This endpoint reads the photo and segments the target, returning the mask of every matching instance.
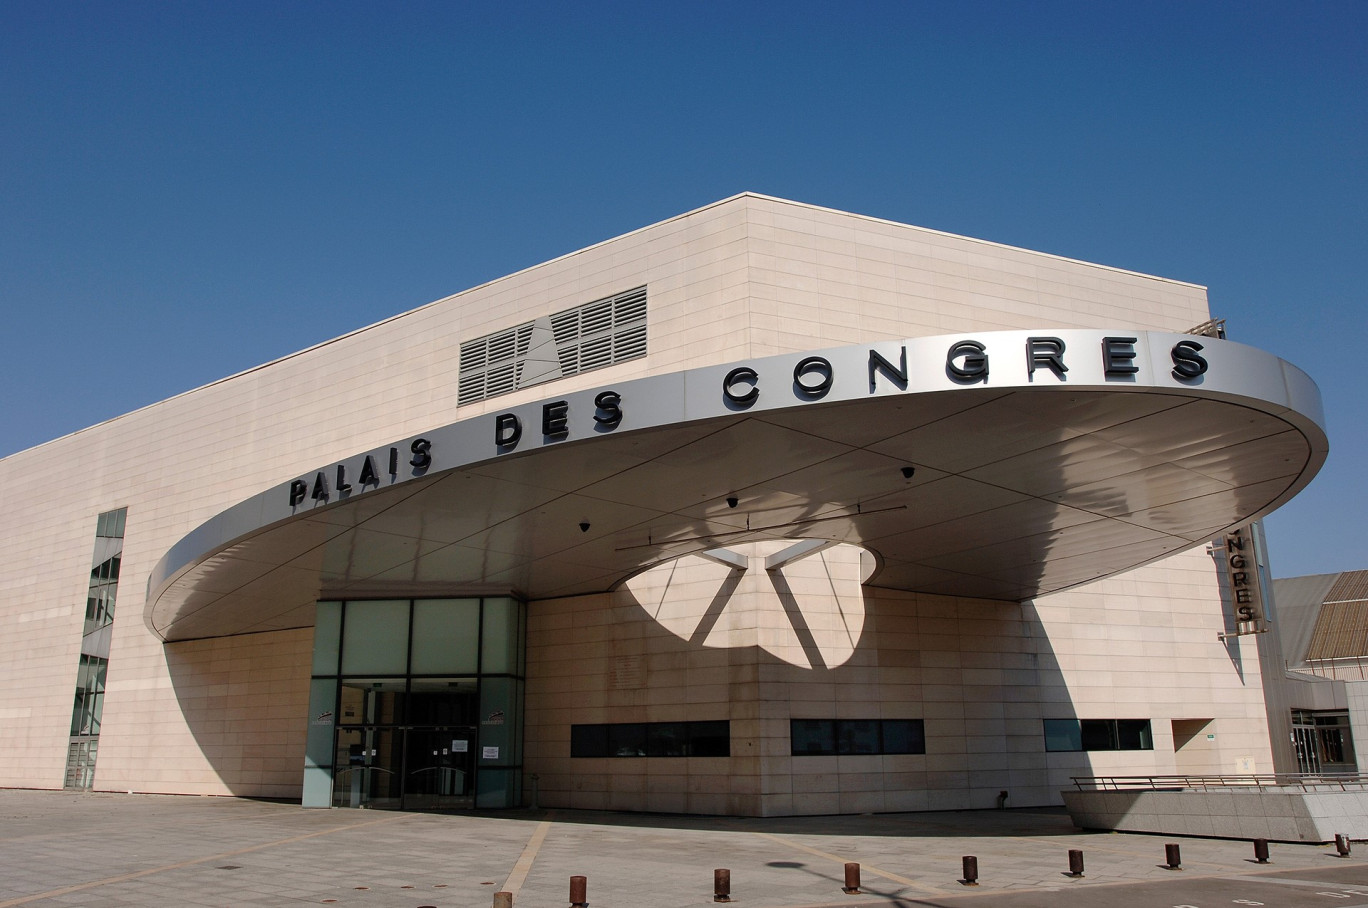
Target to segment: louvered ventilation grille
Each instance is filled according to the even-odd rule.
[[[550,320],[562,377],[601,368],[645,356],[647,352],[646,316],[647,310],[647,292],[645,286],[553,314]],[[523,367],[533,335],[534,323],[530,322],[464,343],[461,348],[461,356],[458,404],[465,405],[522,388]]]

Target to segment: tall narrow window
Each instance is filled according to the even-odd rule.
[[[126,513],[126,507],[99,514],[90,575],[81,649],[79,658],[64,785],[68,788],[90,789],[93,782],[105,688],[105,681],[119,577]]]

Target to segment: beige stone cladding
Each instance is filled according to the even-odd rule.
[[[541,806],[769,816],[994,807],[1005,790],[1009,807],[1056,804],[1074,776],[1170,774],[1179,771],[1172,721],[1205,719],[1216,771],[1268,771],[1270,758],[1254,646],[1245,640],[1220,641],[1223,625],[1208,556],[1197,552],[1026,604],[921,595],[864,586],[852,602],[849,576],[833,557],[811,557],[778,597],[758,569],[730,585],[728,568],[688,557],[612,594],[533,603],[529,613],[525,771],[537,774]],[[732,725],[730,758],[571,758],[571,725],[728,719]],[[791,719],[922,719],[927,743],[924,755],[794,756],[789,745]],[[1047,753],[1042,719],[1150,719],[1153,750]]]
[[[865,341],[968,330],[1103,326],[1180,330],[1207,318],[1203,288],[854,215],[744,194],[527,269],[1,460],[0,480],[8,491],[7,514],[0,533],[7,564],[0,591],[0,786],[59,787],[62,781],[96,516],[126,506],[128,514],[95,788],[291,796],[300,790],[309,630],[165,645],[141,621],[148,573],[172,545],[206,519],[260,491],[348,455],[474,415],[552,394],[710,363]],[[642,359],[457,408],[460,342],[641,285],[649,287],[649,354]],[[762,662],[750,649],[677,654],[686,673],[693,659],[726,659],[737,710],[753,700],[759,723]],[[533,621],[555,616],[559,604],[533,603]]]

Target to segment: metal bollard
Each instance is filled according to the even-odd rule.
[[[1256,862],[1262,864],[1269,863],[1269,847],[1267,839],[1259,838],[1254,840],[1254,851]]]
[[[962,884],[968,886],[978,886],[978,865],[976,856],[963,856],[962,861],[962,868],[963,876],[961,880]]]
[[[570,881],[570,892],[569,899],[571,908],[588,908],[587,895],[587,878],[584,876],[571,876]]]
[[[847,862],[844,866],[844,882],[843,891],[847,894],[860,894],[860,865],[856,862]]]
[[[714,893],[713,900],[716,902],[730,902],[730,873],[729,869],[714,869]]]
[[[493,904],[492,908],[513,908],[513,896],[511,892],[505,891],[494,892],[493,899]]]
[[[1174,870],[1181,870],[1181,861],[1180,846],[1175,843],[1170,843],[1165,845],[1165,852],[1167,865],[1167,869]]]
[[[1080,878],[1084,876],[1084,860],[1082,850],[1072,849],[1068,851],[1069,861],[1069,875],[1076,878]]]
[[[1344,834],[1336,834],[1335,839],[1336,849],[1340,857],[1348,857],[1351,851],[1351,847],[1349,837]]]

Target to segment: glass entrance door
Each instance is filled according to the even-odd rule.
[[[333,801],[334,806],[359,808],[402,809],[402,780],[404,748],[403,729],[368,726],[354,726],[337,729]]]
[[[463,726],[414,728],[362,726],[338,729],[336,737],[336,771],[334,779],[333,806],[355,808],[428,810],[470,808],[474,806],[474,785],[476,728]]]
[[[473,807],[476,731],[475,727],[408,728],[406,749],[408,756],[403,793],[405,809],[448,809]]]

